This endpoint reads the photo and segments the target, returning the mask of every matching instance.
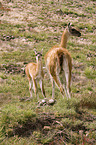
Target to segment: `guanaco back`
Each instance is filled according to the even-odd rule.
[[[32,97],[32,82],[33,84],[33,89],[36,97],[38,92],[37,84],[37,80],[39,80],[40,87],[43,95],[45,99],[45,96],[46,98],[45,93],[43,81],[44,74],[43,73],[42,58],[42,54],[43,48],[41,52],[37,52],[36,49],[34,49],[36,57],[36,63],[32,62],[28,64],[27,65],[25,69],[26,74],[29,82],[29,85],[30,97]]]
[[[66,48],[68,39],[72,34],[72,36],[76,36],[80,37],[81,35],[81,33],[70,25],[70,22],[64,31],[61,38],[61,42],[59,46],[55,46],[50,49],[48,49],[50,50],[46,53],[45,58],[46,67],[50,76],[51,81],[52,85],[52,98],[54,98],[55,88],[55,83],[57,84],[58,88],[59,88],[61,93],[63,96],[64,98],[64,91],[68,99],[69,98],[71,97],[70,93],[71,87],[70,89],[71,79],[72,63],[71,55],[70,54]]]

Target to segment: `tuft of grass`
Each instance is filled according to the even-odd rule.
[[[82,98],[80,104],[81,102],[82,107],[95,108],[96,107],[96,103],[95,98],[96,100],[95,96],[96,97],[95,93],[94,93],[90,95],[86,94],[87,95]]]
[[[76,107],[78,103],[79,99],[78,100],[74,98],[70,99],[72,100],[67,100],[66,98],[64,99],[60,98],[62,99],[59,99],[57,103],[53,106],[53,110],[56,110],[58,111],[55,111],[55,113],[57,116],[61,114],[67,116],[73,115],[74,117],[76,114]],[[62,97],[62,96],[61,95],[61,97]],[[58,109],[56,109],[56,108],[57,108]]]
[[[79,127],[83,126],[83,121],[79,120],[80,119],[76,120],[75,118],[75,120],[67,118],[65,118],[61,120],[62,124],[64,127],[74,129],[72,130],[77,129],[77,131]]]
[[[15,126],[19,126],[23,124],[32,117],[34,122],[35,120],[33,119],[36,119],[36,114],[33,110],[32,112],[32,108],[31,106],[26,108],[26,103],[14,103],[12,104],[6,105],[1,112],[2,112],[0,124],[1,126],[1,133],[6,136],[10,136],[10,134],[12,135]]]
[[[96,70],[91,69],[93,68],[87,67],[85,70],[85,74],[88,79],[95,79],[96,77]]]
[[[88,122],[86,122],[84,124],[86,127],[87,128],[91,130],[94,130],[95,132],[96,128],[96,120],[90,123]]]

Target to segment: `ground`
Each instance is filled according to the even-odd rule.
[[[90,0],[88,1],[84,0],[80,1],[68,0],[46,0],[48,1],[40,0],[1,0],[0,5],[0,113],[1,117],[0,124],[0,141],[2,145],[9,144],[39,145],[44,144],[44,145],[51,144],[58,145],[69,144],[67,145],[76,144],[86,144],[91,145],[95,144],[96,136],[96,91],[96,39],[96,0]],[[71,90],[72,98],[68,101],[65,96],[64,100],[57,86],[55,92],[55,97],[56,101],[54,105],[44,104],[41,106],[37,105],[39,100],[34,95],[34,99],[29,100],[28,98],[30,97],[27,78],[25,74],[25,68],[26,64],[32,61],[35,62],[35,55],[33,49],[41,50],[43,47],[43,64],[45,67],[44,58],[45,53],[54,45],[59,45],[63,31],[69,22],[72,23],[72,26],[77,27],[81,33],[81,37],[79,38],[71,36],[68,41],[67,48],[70,53],[72,57],[72,81]],[[49,77],[45,68],[44,72],[45,72],[44,82],[47,99],[50,99],[52,95],[52,89]],[[39,91],[40,99],[43,99],[42,93]]]

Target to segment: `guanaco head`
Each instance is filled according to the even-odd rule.
[[[43,50],[42,48],[41,52],[37,52],[37,51],[34,47],[34,50],[36,57],[37,62],[38,60],[42,60],[42,54]]]
[[[70,33],[72,36],[76,36],[80,37],[81,35],[81,34],[78,30],[71,26],[70,22],[68,25],[68,29]]]

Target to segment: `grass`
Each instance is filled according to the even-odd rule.
[[[0,34],[0,120],[0,143],[3,145],[13,144],[20,145],[24,144],[25,145],[42,145],[51,144],[55,145],[62,144],[74,144],[79,145],[84,144],[88,145],[95,144],[96,126],[96,82],[96,70],[95,72],[96,64],[96,56],[95,52],[96,48],[95,19],[95,1],[90,1],[87,4],[87,0],[81,1],[72,1],[68,0],[63,3],[60,1],[53,1],[49,0],[45,2],[44,0],[35,0],[9,1],[5,1],[5,0],[1,2],[4,8],[5,9],[0,9],[0,13],[1,17],[0,26],[1,33]],[[49,105],[39,106],[38,100],[33,93],[33,99],[25,100],[29,98],[29,86],[27,78],[24,71],[26,64],[32,61],[35,62],[35,57],[33,49],[34,47],[40,51],[43,47],[43,65],[45,65],[44,60],[44,56],[51,47],[60,43],[62,32],[69,22],[72,22],[72,26],[77,26],[80,30],[83,35],[79,38],[71,36],[68,42],[67,48],[71,55],[73,60],[72,77],[72,81],[71,92],[72,98],[68,101],[66,97],[63,99],[58,88],[56,86],[55,93],[56,103],[53,105]],[[52,89],[49,77],[46,73],[45,69],[45,77],[44,81],[47,99],[50,99],[52,95]],[[40,100],[44,99],[42,95],[38,86]],[[6,11],[8,7],[10,10]]]
[[[77,103],[77,99],[74,98],[70,100],[68,100],[65,98],[66,99],[61,99],[53,106],[46,106],[42,108],[37,108],[36,105],[36,100],[30,103],[28,102],[19,102],[18,100],[12,103],[10,103],[6,105],[5,106],[1,112],[2,114],[1,118],[1,122],[2,130],[1,128],[2,136],[2,137],[6,136],[9,140],[10,141],[10,137],[12,137],[15,133],[16,137],[13,138],[16,139],[18,134],[18,137],[19,135],[21,139],[20,140],[24,139],[25,136],[33,136],[33,140],[35,140],[44,144],[48,142],[52,142],[57,133],[59,136],[59,133],[61,130],[62,134],[66,134],[62,137],[65,138],[69,137],[69,142],[71,141],[70,136],[69,130],[72,130],[72,136],[76,139],[75,141],[71,140],[75,143],[76,140],[78,143],[80,138],[78,133],[78,131],[82,129],[83,129],[84,132],[89,131],[89,134],[93,128],[94,131],[95,129],[95,122],[94,118],[90,116],[91,115],[87,113],[84,111],[80,110],[79,111],[77,107],[81,107],[77,105],[80,104],[80,99]],[[50,125],[50,126],[49,130],[45,131],[43,127],[47,125],[47,126]],[[74,135],[75,131],[77,135],[75,137]],[[78,136],[78,139],[75,138]],[[89,121],[90,119],[90,123],[89,125]],[[86,133],[82,134],[85,135]],[[48,135],[46,134],[47,132],[48,134]],[[4,139],[2,138],[1,138],[2,140]],[[28,140],[31,141],[31,139]],[[57,109],[57,113],[56,111]],[[83,116],[84,114],[84,118]],[[82,115],[82,119],[81,117]],[[65,131],[64,129],[65,127]]]
[[[95,79],[96,74],[96,70],[90,68],[86,68],[85,70],[85,74],[87,78],[91,79]]]

